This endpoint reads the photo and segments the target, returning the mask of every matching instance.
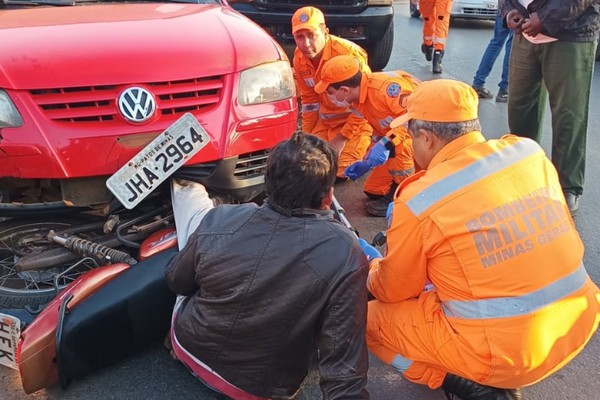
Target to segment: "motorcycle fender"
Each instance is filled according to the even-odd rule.
[[[60,305],[66,297],[72,295],[73,297],[69,303],[69,307],[74,307],[109,281],[129,267],[126,263],[120,263],[97,268],[80,276],[59,293],[44,309],[22,333],[18,353],[18,365],[23,388],[25,392],[29,394],[46,387],[51,386],[58,382],[58,373],[55,362],[56,352],[56,331]]]
[[[148,347],[152,343],[164,340],[170,326],[170,320],[176,296],[169,290],[164,275],[165,267],[178,249],[171,248],[138,263],[120,274],[76,306],[70,307],[64,318],[57,337],[57,365],[61,387],[66,388],[72,379],[79,378],[105,366],[112,364]]]
[[[144,240],[141,244],[139,252],[139,260],[141,261],[170,248],[177,246],[177,234],[174,228],[164,228],[154,233]]]

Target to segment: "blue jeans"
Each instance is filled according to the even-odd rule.
[[[500,82],[498,85],[501,90],[508,90],[508,77],[510,53],[511,45],[512,47],[513,33],[511,29],[504,28],[502,19],[498,13],[495,21],[494,30],[494,35],[490,41],[484,53],[473,81],[473,86],[482,87],[485,85],[485,81],[493,67],[493,66],[501,51],[503,46],[506,42],[502,73]]]

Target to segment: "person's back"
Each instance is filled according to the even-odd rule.
[[[289,141],[276,147],[270,155],[265,176],[269,199],[263,204],[223,205],[209,211],[189,238],[184,249],[167,267],[166,277],[170,288],[177,293],[189,297],[174,318],[173,348],[182,348],[195,358],[188,365],[211,373],[201,379],[213,387],[212,379],[221,384],[215,388],[235,399],[249,398],[239,394],[239,390],[261,398],[283,399],[292,397],[298,389],[318,351],[321,387],[325,397],[332,399],[369,399],[365,387],[368,362],[365,340],[367,262],[353,233],[335,219],[328,207],[332,199],[336,168],[335,155],[327,144],[314,136],[297,135]]]
[[[532,140],[510,135],[487,141],[480,131],[477,93],[466,83],[451,80],[437,79],[420,84],[408,99],[407,113],[392,122],[391,127],[407,124],[413,143],[415,162],[424,169],[402,181],[396,193],[387,240],[387,252],[383,258],[361,241],[366,254],[372,254],[367,287],[375,298],[368,306],[367,345],[375,355],[401,372],[410,381],[438,388],[463,400],[518,400],[522,398],[521,387],[533,384],[562,368],[580,352],[595,332],[600,320],[599,291],[588,275],[582,262],[583,246],[569,213],[555,169],[540,146]]]
[[[421,231],[429,233],[423,248],[429,259],[428,275],[435,288],[448,321],[456,333],[465,340],[461,354],[470,371],[479,364],[487,385],[499,387],[520,387],[540,380],[577,354],[595,331],[598,317],[597,288],[589,278],[582,263],[583,246],[564,201],[555,170],[541,148],[532,141],[510,136],[486,142],[478,131],[454,140],[439,156],[440,163],[429,167],[426,173],[399,190],[399,199],[406,207],[394,207],[399,218],[419,218]],[[486,343],[487,351],[472,347],[472,343]]]

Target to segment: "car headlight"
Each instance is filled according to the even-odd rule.
[[[241,72],[238,95],[238,100],[241,105],[248,105],[266,103],[286,99],[295,96],[295,85],[292,70],[288,61],[277,61],[256,66]]]
[[[7,127],[17,127],[22,125],[23,121],[21,116],[6,92],[0,89],[0,128]]]

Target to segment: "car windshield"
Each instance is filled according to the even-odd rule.
[[[81,4],[122,3],[178,3],[201,4],[216,4],[220,3],[220,0],[126,0],[122,1],[114,0],[109,0],[105,1],[101,0],[0,0],[0,8],[11,6],[72,6]]]

